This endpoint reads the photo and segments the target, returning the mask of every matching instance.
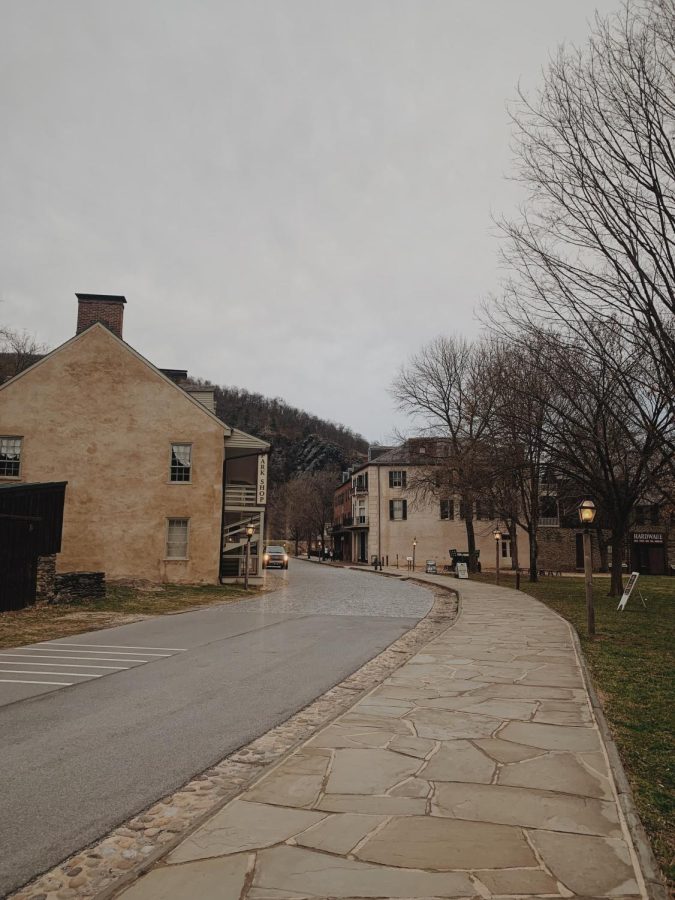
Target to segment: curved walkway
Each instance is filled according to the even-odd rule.
[[[383,683],[191,835],[166,860],[122,895],[127,900],[176,900],[190,896],[265,900],[317,898],[419,898],[521,896],[645,897],[644,885],[621,810],[568,625],[544,606],[519,592],[470,583],[452,583],[462,591],[462,612],[456,624],[434,640]]]

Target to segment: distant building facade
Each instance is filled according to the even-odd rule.
[[[333,543],[341,557],[354,562],[371,563],[375,556],[389,564],[405,568],[409,557],[415,556],[416,567],[423,567],[427,559],[434,560],[438,567],[451,564],[451,550],[464,553],[468,550],[465,511],[458,495],[441,498],[422,498],[414,488],[415,470],[428,467],[431,461],[424,455],[424,442],[409,441],[400,447],[372,454],[368,462],[350,472],[348,481],[336,489],[333,528]],[[482,567],[495,568],[497,553],[500,557],[500,566],[510,568],[512,564],[511,541],[505,532],[497,548],[494,536],[495,527],[499,524],[489,503],[478,500],[472,510],[476,545]],[[518,529],[518,549],[521,565],[526,564],[529,548],[527,533]]]

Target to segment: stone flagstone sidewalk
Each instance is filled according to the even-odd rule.
[[[457,622],[345,714],[325,728],[186,839],[165,860],[121,895],[125,900],[230,900],[306,900],[310,898],[423,898],[517,896],[646,897],[633,846],[620,809],[601,736],[593,716],[569,626],[548,609],[522,593],[465,582],[461,584],[462,610]]]

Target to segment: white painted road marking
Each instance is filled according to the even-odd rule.
[[[62,676],[72,676],[84,678],[99,678],[105,676],[102,674],[82,673],[70,672],[47,672],[35,671],[13,670],[0,670],[0,674],[11,674],[34,675],[39,675],[43,676],[47,675]]]
[[[52,647],[47,649],[44,645],[35,648],[36,652],[65,653],[70,653],[74,652],[73,648],[66,649],[64,650]],[[167,657],[173,655],[169,653],[144,653],[143,656],[158,657]],[[79,652],[86,654],[89,656],[97,655],[101,652],[106,652],[108,651],[79,650]],[[136,653],[126,653],[121,650],[117,652],[118,656],[130,656],[139,655]]]
[[[95,657],[96,661],[104,662],[135,663],[144,663],[148,660],[140,659],[118,659],[102,657]],[[1,653],[0,657],[13,656],[23,656],[28,658],[43,659],[49,659],[54,657],[36,656],[35,657],[31,654],[21,654]],[[93,661],[91,657],[83,657],[74,656],[70,657],[58,657],[55,659],[79,660],[85,662]],[[30,648],[21,648],[25,650]]]
[[[109,645],[93,644],[69,643],[58,641],[59,646],[72,647],[92,647],[108,649],[133,650],[146,650],[151,651],[156,650],[160,651],[185,652],[186,648],[145,647],[139,647],[123,645]],[[43,645],[52,642],[41,642]]]
[[[121,645],[106,645],[70,643],[41,642],[37,644],[6,651],[0,651],[0,684],[25,684],[59,686],[65,687],[85,683],[89,680],[98,679],[116,672],[127,671],[142,665],[162,660],[186,651],[160,647],[144,648]],[[21,676],[41,676],[74,677],[81,680],[74,682],[29,679]],[[10,666],[26,666],[26,669],[14,669]]]
[[[35,658],[30,655],[12,654],[7,654],[16,658],[26,658],[32,660],[31,665],[38,666],[66,667],[70,668],[71,667],[70,663],[48,662],[41,662],[33,661]],[[114,671],[121,670],[125,670],[132,667],[126,666],[111,666],[89,665],[80,665],[76,668],[87,669],[104,669]],[[5,662],[4,660],[0,660],[0,665],[5,665],[18,664],[13,661],[14,660]],[[25,663],[17,663],[20,664],[27,664]]]

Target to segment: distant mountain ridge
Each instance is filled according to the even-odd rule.
[[[368,441],[347,427],[324,419],[289,405],[282,398],[270,398],[235,387],[209,385],[214,389],[217,416],[226,423],[270,442],[273,450],[270,461],[270,477],[273,484],[286,482],[295,475],[330,469],[341,470],[367,459]]]

